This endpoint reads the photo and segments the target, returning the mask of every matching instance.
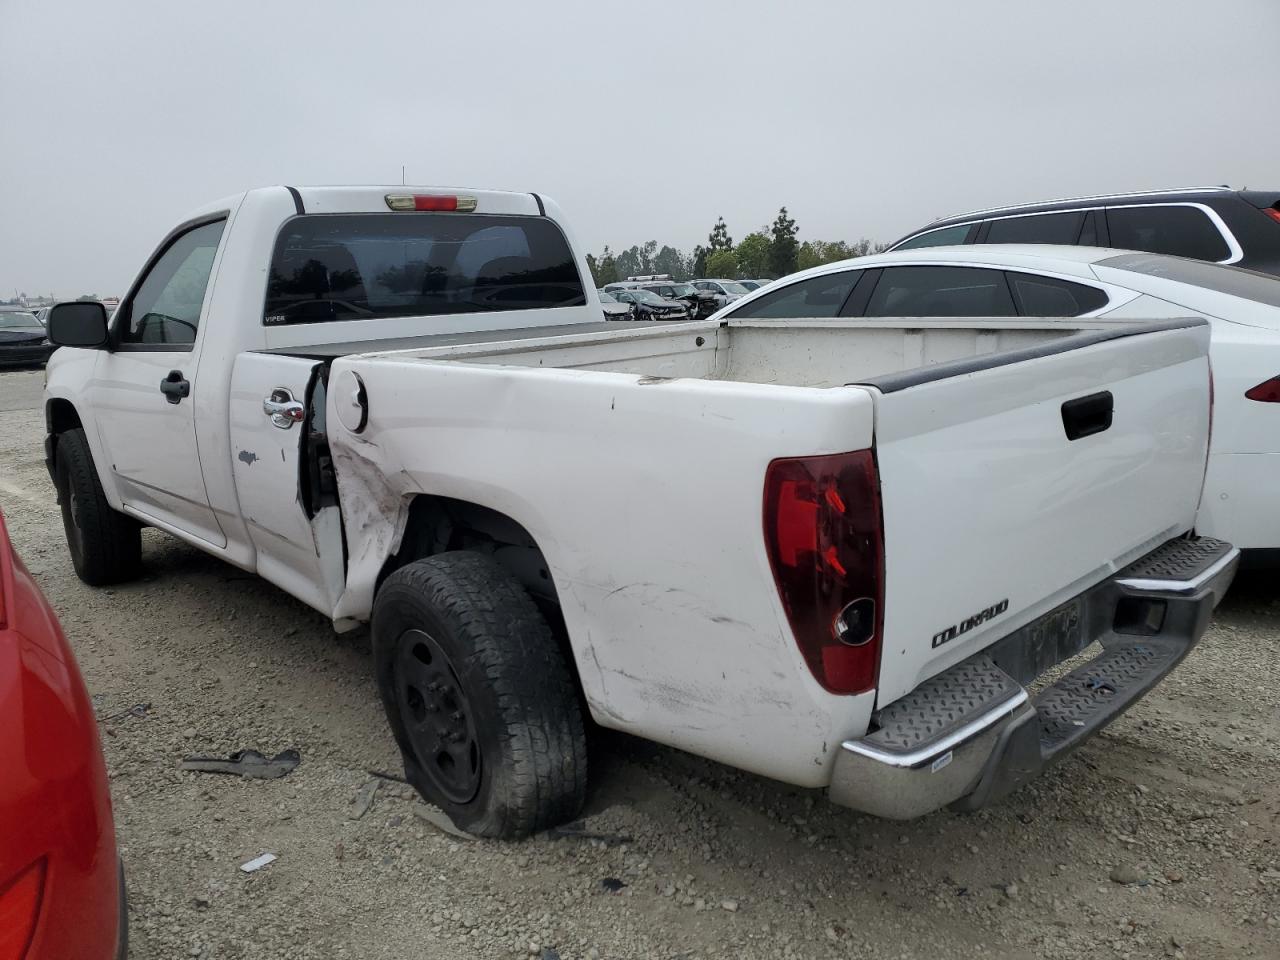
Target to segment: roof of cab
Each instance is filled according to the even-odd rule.
[[[386,196],[398,194],[456,195],[472,197],[477,199],[476,213],[539,216],[555,209],[552,201],[539,194],[441,186],[401,185],[348,185],[299,186],[273,185],[254,188],[207,203],[190,212],[183,222],[232,212],[249,197],[270,196],[274,198],[289,196],[297,212],[317,213],[391,212],[386,203]]]

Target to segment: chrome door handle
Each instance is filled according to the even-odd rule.
[[[274,426],[283,429],[290,429],[294,423],[302,422],[305,418],[305,408],[303,404],[295,400],[290,390],[286,388],[275,388],[263,402],[263,411],[271,420]]]

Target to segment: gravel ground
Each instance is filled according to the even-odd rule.
[[[152,530],[144,534],[145,579],[116,589],[92,590],[74,578],[42,458],[39,371],[0,373],[0,497],[15,544],[60,615],[100,712],[121,849],[129,874],[133,958],[637,958],[915,958],[1280,957],[1280,595],[1274,575],[1241,578],[1201,645],[1161,687],[1066,762],[998,807],[975,815],[939,813],[905,825],[879,821],[830,806],[823,797],[616,734],[599,733],[593,746],[592,788],[580,832],[506,843],[457,840],[420,819],[410,790],[369,771],[400,772],[376,695],[365,634],[334,635],[323,618],[267,584]],[[293,747],[303,762],[283,780],[257,781],[179,771],[181,757],[254,748],[269,754]],[[267,851],[280,859],[254,874],[237,866]],[[366,812],[357,800],[378,785]]]

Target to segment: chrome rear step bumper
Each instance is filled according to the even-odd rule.
[[[1223,542],[1201,538],[1172,540],[1119,573],[956,666],[932,678],[876,714],[876,730],[861,738],[844,742],[836,761],[830,791],[833,802],[888,819],[911,819],[947,805],[973,810],[1006,795],[1070,752],[1134,704],[1180,662],[1205,632],[1212,611],[1228,589],[1239,561],[1239,551]],[[1096,657],[1033,695],[1027,688],[1039,674],[1097,641],[1104,650]]]

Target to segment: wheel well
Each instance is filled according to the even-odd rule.
[[[572,673],[580,699],[583,695],[581,683],[558,596],[544,554],[532,536],[520,523],[496,510],[469,502],[445,497],[421,495],[413,499],[399,549],[385,563],[378,577],[378,586],[395,570],[411,562],[449,551],[471,551],[490,556],[525,588],[547,621]],[[582,704],[584,716],[588,715],[585,700]]]
[[[82,424],[74,405],[68,400],[60,398],[55,398],[48,401],[46,408],[46,416],[47,432],[52,435],[57,435],[72,429],[80,428]]]
[[[388,559],[379,576],[378,583],[396,569],[410,562],[448,551],[465,550],[489,555],[520,583],[541,607],[555,607],[558,615],[559,601],[545,557],[535,540],[522,525],[505,514],[477,504],[445,497],[422,495],[412,500],[399,550]]]
[[[57,452],[57,438],[63,433],[82,427],[82,422],[72,402],[62,398],[53,398],[47,402],[45,411],[48,438],[46,442],[46,460],[52,478],[55,467],[55,460]]]

